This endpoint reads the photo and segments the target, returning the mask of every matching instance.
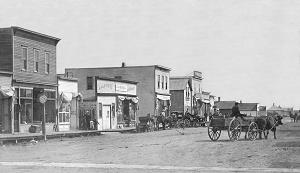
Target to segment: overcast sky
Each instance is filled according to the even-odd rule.
[[[147,65],[158,64],[172,68],[171,75],[188,75],[194,70],[202,71],[204,77],[203,84],[204,90],[212,92],[213,95],[220,96],[222,100],[241,100],[245,102],[258,102],[269,107],[274,103],[284,106],[293,106],[299,110],[300,103],[300,0],[293,0],[198,0],[46,0],[9,0],[5,1],[0,0],[0,27],[18,26],[53,36],[61,38],[57,48],[57,67],[58,73],[64,72],[64,68],[71,67],[97,67],[120,66],[123,61],[128,65]]]

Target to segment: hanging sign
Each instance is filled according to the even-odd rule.
[[[38,101],[43,104],[46,103],[47,99],[47,95],[46,97],[45,93],[43,93],[38,96]]]

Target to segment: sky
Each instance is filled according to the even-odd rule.
[[[257,102],[268,107],[274,103],[283,106],[300,108],[300,15],[300,0],[294,0],[142,0],[22,0],[0,0],[0,27],[17,26],[60,38],[57,48],[57,73],[63,73],[65,68],[86,67],[101,67],[120,66],[123,61],[129,66],[158,64],[171,68],[171,76],[179,76],[191,74],[193,70],[201,71],[203,75],[203,89],[224,100],[241,100],[245,102]]]

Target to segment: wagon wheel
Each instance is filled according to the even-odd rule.
[[[185,119],[184,122],[184,126],[186,127],[190,127],[191,122],[189,121],[191,120]]]
[[[240,121],[238,119],[234,118],[235,119],[232,119],[229,125],[228,130],[228,135],[230,140],[234,141],[239,139],[241,132],[242,129]]]
[[[210,123],[208,126],[208,134],[209,138],[213,141],[217,141],[219,138],[221,134],[221,130],[219,128],[210,126]]]
[[[248,128],[247,134],[247,138],[252,141],[256,139],[258,134],[258,125],[254,122],[250,123],[250,124]]]

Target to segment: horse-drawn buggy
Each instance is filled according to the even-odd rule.
[[[255,121],[255,117],[247,117],[245,116],[241,118],[242,117],[230,117],[216,116],[212,116],[210,121],[208,125],[208,134],[209,138],[213,141],[217,141],[219,138],[221,134],[221,132],[226,130],[228,134],[230,140],[234,141],[239,139],[241,132],[245,132],[245,137],[249,140],[254,140],[256,139],[259,132],[258,126]]]
[[[137,127],[137,132],[150,132],[155,130],[155,119],[148,114],[147,116],[143,117],[139,117],[139,122],[136,127]]]

